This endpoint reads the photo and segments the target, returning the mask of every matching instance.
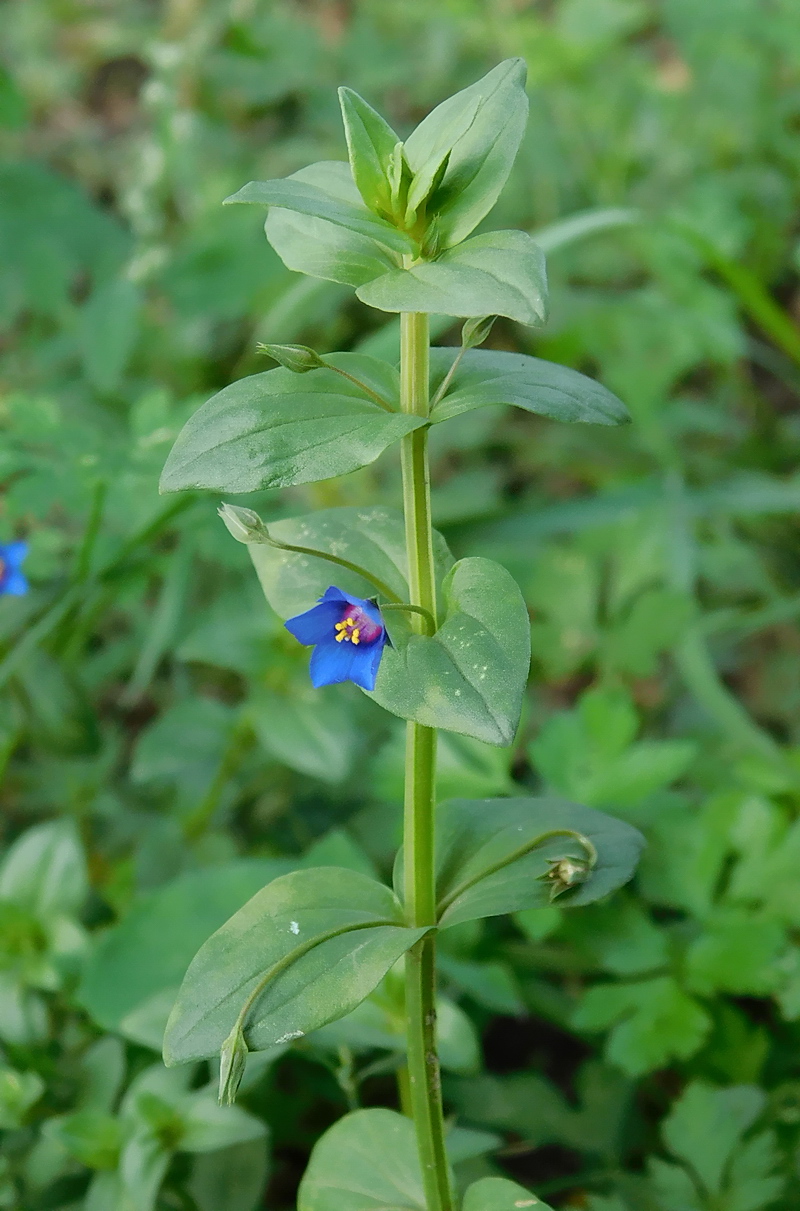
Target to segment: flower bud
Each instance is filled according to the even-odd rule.
[[[223,521],[230,534],[238,541],[245,544],[262,543],[269,542],[269,537],[265,527],[257,513],[249,509],[225,503],[218,509],[218,514]]]
[[[325,361],[310,347],[292,344],[288,345],[266,344],[260,343],[257,348],[259,352],[267,354],[282,366],[295,373],[302,374],[326,365]]]
[[[585,882],[589,879],[592,868],[591,864],[587,859],[565,858],[548,860],[549,870],[541,877],[550,883],[550,902],[554,901],[563,892]]]
[[[233,1105],[245,1070],[248,1050],[239,1021],[221,1046],[220,1057],[219,1098],[220,1105]]]
[[[467,319],[462,328],[461,339],[462,347],[468,350],[481,345],[487,338],[496,320],[497,316],[489,316]]]

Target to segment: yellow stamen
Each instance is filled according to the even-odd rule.
[[[336,635],[336,642],[340,642],[349,638],[344,632],[340,632],[340,633]]]
[[[360,628],[355,628],[352,633],[351,637],[353,645],[358,645],[360,641]]]

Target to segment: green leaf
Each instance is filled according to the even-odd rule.
[[[781,984],[783,973],[777,962],[786,945],[786,931],[782,923],[774,918],[757,915],[750,909],[732,907],[717,908],[704,924],[703,932],[690,944],[685,957],[687,987],[701,995],[725,992],[746,995],[762,996],[772,992]]]
[[[97,288],[81,309],[79,328],[79,340],[84,372],[94,387],[103,392],[113,392],[119,387],[134,347],[138,333],[141,304],[141,293],[135,284],[124,278],[118,278]]]
[[[436,215],[439,234],[444,246],[454,246],[467,236],[494,205],[509,175],[523,135],[527,119],[528,103],[525,91],[526,66],[521,58],[503,61],[479,81],[444,101],[423,120],[405,143],[405,153],[412,171],[422,173],[433,164],[441,163],[442,153],[453,140],[444,177],[428,203],[427,213]]]
[[[706,1211],[707,1204],[702,1200],[695,1181],[683,1167],[662,1161],[659,1157],[650,1157],[648,1168],[659,1211]]]
[[[47,1120],[44,1125],[45,1137],[56,1142],[83,1165],[96,1169],[113,1169],[117,1165],[122,1139],[121,1125],[118,1120],[105,1111],[85,1110],[76,1113]]]
[[[180,1150],[193,1153],[205,1153],[264,1139],[267,1129],[263,1122],[236,1106],[222,1106],[218,1104],[215,1090],[207,1088],[190,1094],[180,1106],[183,1123],[183,1131],[180,1141]]]
[[[225,1211],[254,1211],[261,1203],[267,1176],[267,1152],[263,1140],[255,1140],[248,1143],[239,1144],[210,1153],[197,1154],[187,1186],[199,1211],[219,1211],[224,1207]]]
[[[346,1115],[337,1121],[315,1145],[298,1192],[298,1211],[425,1211],[427,1205],[423,1189],[413,1122],[409,1118],[387,1109],[363,1109]]]
[[[388,888],[354,871],[333,867],[297,871],[273,881],[218,930],[199,951],[186,974],[165,1034],[164,1053],[169,1065],[216,1055],[250,996],[255,997],[245,1016],[245,1038],[250,1049],[258,1050],[299,1037],[349,1012],[364,999],[399,957],[425,933],[424,929],[405,929],[399,903]]]
[[[423,418],[388,412],[363,390],[331,369],[312,370],[301,378],[281,367],[234,382],[206,402],[184,426],[169,456],[161,477],[160,492],[200,488],[237,493],[317,481],[349,473],[373,461],[385,448],[425,422]],[[376,375],[375,360],[359,354],[340,354],[330,359],[354,374]]]
[[[736,1150],[730,1163],[727,1197],[727,1207],[732,1211],[758,1211],[774,1204],[783,1192],[787,1178],[781,1171],[783,1164],[775,1132],[765,1131],[741,1144]]]
[[[725,1171],[742,1137],[765,1109],[766,1097],[762,1090],[754,1086],[743,1085],[720,1089],[700,1081],[695,1081],[687,1086],[680,1098],[673,1106],[662,1127],[663,1138],[670,1152],[692,1168],[710,1195],[718,1195],[722,1190]]]
[[[411,138],[411,152],[404,148],[405,156],[413,175],[408,192],[406,219],[412,223],[419,208],[428,198],[434,188],[440,185],[454,146],[472,125],[480,104],[480,96],[474,92],[471,97],[458,104],[443,103],[439,110],[447,110],[434,118],[434,114],[430,115],[429,132],[417,140],[415,136],[420,135],[420,127]],[[456,97],[449,99],[454,102],[459,101]]]
[[[125,1017],[160,993],[177,989],[193,956],[206,939],[270,879],[286,872],[289,861],[276,859],[242,859],[222,866],[188,873],[143,898],[128,914],[122,922],[101,936],[87,966],[79,992],[80,1001],[100,1025],[115,1032]]]
[[[596,901],[631,879],[644,841],[640,833],[629,825],[597,811],[556,798],[513,798],[476,800],[454,799],[440,805],[437,811],[437,895],[443,927],[486,916],[516,912],[549,904],[552,885],[546,877],[552,861],[566,857],[584,861],[588,850],[573,837],[558,836],[538,842],[553,830],[572,830],[589,839],[597,852],[597,862],[585,881],[558,896],[558,906],[578,906]]]
[[[518,353],[489,350],[471,350],[466,353],[457,368],[445,395],[432,409],[432,421],[436,423],[476,408],[501,404],[511,405],[561,421],[612,425],[628,422],[629,415],[624,405],[601,384],[568,367]],[[431,384],[433,393],[451,366],[457,351],[449,349],[433,349],[431,353]]]
[[[666,965],[669,959],[669,938],[665,931],[657,926],[641,904],[631,897],[616,896],[610,903],[595,906],[590,912],[583,914],[571,914],[564,922],[563,929],[567,938],[582,950],[589,953],[604,970],[626,976],[651,972]]]
[[[37,916],[77,914],[82,908],[89,890],[89,886],[85,855],[74,825],[69,819],[36,826],[27,830],[8,849],[0,866],[0,900],[13,902]]]
[[[407,566],[404,519],[401,512],[381,507],[360,508],[345,506],[270,523],[270,533],[281,542],[331,553],[369,570],[400,600],[408,601]],[[263,545],[248,545],[249,551],[268,602],[281,618],[286,619],[311,607],[331,583],[360,597],[371,597],[376,586],[357,574],[327,561]],[[441,578],[452,566],[453,559],[442,536],[434,531],[434,554],[437,578]]]
[[[507,964],[499,962],[481,962],[462,960],[442,952],[439,958],[439,967],[444,977],[458,987],[459,991],[477,1004],[497,1014],[512,1016],[524,1015],[526,1011],[514,973]]]
[[[353,286],[359,286],[397,266],[397,257],[376,239],[320,218],[276,208],[270,208],[265,226],[267,239],[288,268],[307,275]],[[321,188],[327,194],[354,208],[364,207],[348,164],[336,161],[327,161],[308,166],[289,178]]]
[[[314,1040],[335,1051],[342,1044],[357,1052],[380,1049],[396,1052],[405,1056],[406,1046],[405,1019],[401,983],[399,1001],[386,994],[382,986],[345,1017],[322,1028],[314,1035]],[[469,1016],[450,999],[441,996],[437,998],[436,1011],[437,1047],[442,1070],[458,1073],[475,1073],[480,1068],[480,1046],[475,1028]]]
[[[394,269],[357,288],[357,296],[368,305],[387,312],[415,311],[466,317],[501,315],[528,325],[542,325],[547,315],[547,287],[544,254],[528,234],[516,229],[479,235],[442,254],[436,261],[421,262],[407,269]]]
[[[464,1196],[462,1211],[517,1211],[528,1208],[537,1208],[541,1211],[553,1211],[550,1207],[517,1183],[501,1177],[485,1177],[469,1186]]]
[[[372,698],[390,712],[425,725],[464,734],[499,746],[511,744],[518,724],[530,658],[529,625],[526,607],[515,581],[503,567],[483,558],[463,559],[452,568],[443,585],[444,617],[433,637],[413,634],[401,624],[389,623],[394,646],[385,648]]]
[[[279,694],[266,688],[258,691],[248,702],[247,717],[262,747],[275,758],[290,768],[332,784],[342,781],[350,771],[357,747],[358,735],[357,727],[340,696],[321,696],[308,685],[292,686],[290,694]]]
[[[711,1028],[710,1018],[698,1004],[684,993],[672,978],[665,976],[628,984],[604,984],[595,986],[587,992],[572,1019],[573,1026],[591,1031],[613,1027],[606,1046],[606,1057],[633,1077],[663,1067],[672,1059],[687,1059],[699,1049]]]
[[[260,204],[323,220],[375,241],[385,247],[402,254],[413,253],[415,247],[411,238],[388,222],[371,213],[362,203],[352,204],[295,174],[287,178],[262,182],[252,181],[225,200],[225,204],[240,203]]]
[[[37,1073],[30,1071],[19,1071],[0,1064],[0,1130],[15,1130],[21,1127],[28,1111],[39,1099],[45,1090],[45,1082]]]
[[[347,143],[352,176],[365,204],[373,210],[382,210],[388,213],[391,208],[391,194],[388,176],[389,165],[399,138],[383,118],[354,91],[345,87],[340,87],[338,92]]]

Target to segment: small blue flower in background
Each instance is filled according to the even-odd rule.
[[[21,565],[28,552],[28,544],[22,541],[5,544],[0,544],[0,595],[13,595],[20,596],[25,594],[29,587],[27,580],[21,570]]]
[[[373,690],[382,654],[388,638],[379,608],[374,602],[347,595],[335,586],[330,586],[312,609],[286,621],[285,626],[302,644],[315,646],[310,663],[311,682],[316,688],[349,680],[369,691]]]

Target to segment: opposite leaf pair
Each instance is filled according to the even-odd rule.
[[[350,89],[339,90],[350,162],[327,161],[312,165],[282,180],[248,183],[227,202],[266,204],[270,208],[266,225],[268,239],[290,270],[355,286],[358,297],[369,305],[388,312],[433,312],[458,316],[502,315],[526,324],[542,323],[546,317],[546,279],[543,253],[527,233],[509,230],[466,238],[492,208],[511,171],[528,116],[524,61],[515,58],[502,63],[484,78],[443,103],[402,143],[384,119]]]

